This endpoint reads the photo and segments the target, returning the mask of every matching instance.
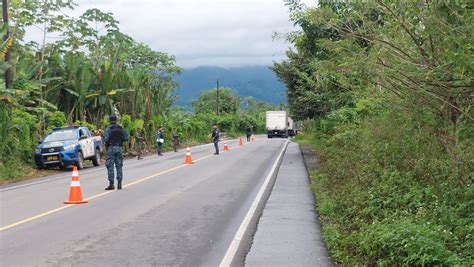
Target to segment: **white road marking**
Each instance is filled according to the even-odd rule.
[[[238,229],[226,253],[219,266],[224,267],[230,266],[234,259],[237,254],[241,241],[244,237],[244,235],[247,230],[252,219],[255,214],[260,203],[262,201],[263,195],[267,188],[272,177],[277,169],[279,163],[290,140],[287,140],[284,144],[281,150],[279,155],[275,161],[272,167],[253,202],[244,219]]]

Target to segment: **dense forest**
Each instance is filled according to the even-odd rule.
[[[118,115],[121,125],[132,135],[128,147],[133,148],[133,136],[137,128],[143,128],[148,149],[153,147],[157,128],[162,125],[166,136],[169,141],[173,127],[177,127],[184,145],[207,141],[213,123],[221,124],[221,130],[232,136],[244,130],[247,125],[252,125],[256,131],[262,131],[264,126],[264,111],[274,107],[250,97],[241,97],[231,88],[220,88],[220,106],[216,106],[214,82],[193,103],[194,111],[174,105],[179,98],[174,92],[178,85],[176,78],[182,70],[176,65],[174,56],[154,50],[146,44],[137,41],[120,31],[119,24],[112,14],[96,9],[87,10],[77,18],[66,15],[68,10],[74,9],[76,5],[73,1],[8,1],[8,20],[1,24],[2,45],[1,49],[0,116],[0,129],[2,141],[0,145],[0,179],[15,179],[23,175],[32,165],[32,156],[37,143],[51,128],[67,125],[85,125],[94,130],[104,129],[108,123],[107,119],[110,114]],[[25,42],[25,35],[29,26],[38,29],[44,34],[40,42]]]
[[[313,148],[318,154],[319,168],[310,174],[323,226],[324,238],[335,261],[343,266],[470,266],[474,261],[473,183],[474,179],[474,84],[473,80],[474,54],[473,1],[319,1],[318,7],[307,7],[296,0],[287,0],[291,21],[300,29],[285,36],[295,47],[287,52],[288,59],[274,64],[272,68],[287,87],[289,107],[294,116],[305,121],[305,133],[297,137],[302,144]]]

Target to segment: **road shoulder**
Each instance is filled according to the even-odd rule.
[[[274,187],[264,209],[254,236],[253,243],[245,261],[246,266],[332,266],[333,264],[322,238],[322,233],[315,207],[315,203],[307,172],[298,143],[291,142],[288,147],[283,159]]]

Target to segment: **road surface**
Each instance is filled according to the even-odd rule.
[[[251,240],[237,237],[243,228],[247,233],[256,231],[255,218],[260,217],[262,204],[258,200],[265,201],[271,187],[271,179],[275,177],[288,142],[283,139],[260,139],[240,147],[236,141],[230,142],[231,150],[214,157],[212,144],[191,148],[192,156],[195,163],[191,165],[183,165],[184,151],[166,153],[164,157],[150,156],[141,161],[127,160],[124,166],[124,188],[120,191],[103,191],[108,183],[104,166],[79,171],[82,193],[89,203],[78,205],[61,204],[67,199],[71,179],[70,172],[12,185],[0,187],[0,266],[216,266],[230,264],[243,265],[246,255],[242,248],[248,251]],[[257,217],[248,217],[252,210]]]

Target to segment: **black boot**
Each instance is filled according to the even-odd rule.
[[[106,188],[104,189],[107,190],[114,190],[115,188],[113,184],[108,184],[110,185]]]
[[[122,188],[122,186],[121,182],[119,182],[117,188],[119,190],[123,189]]]

